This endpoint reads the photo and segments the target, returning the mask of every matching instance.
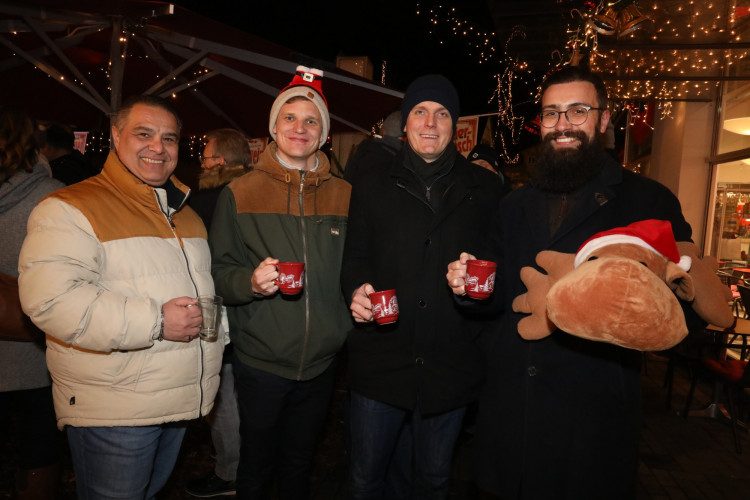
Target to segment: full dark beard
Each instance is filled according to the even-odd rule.
[[[550,134],[543,139],[534,167],[533,185],[543,192],[562,193],[573,192],[597,174],[601,169],[603,156],[605,152],[599,141],[600,133],[597,129],[594,140],[590,141],[584,133],[578,131],[568,132],[564,135],[578,138],[581,143],[580,147],[575,149],[556,151],[551,143],[555,138],[564,134]]]

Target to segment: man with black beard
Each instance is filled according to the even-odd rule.
[[[598,138],[605,130],[610,117],[606,88],[598,76],[580,67],[565,67],[550,75],[542,85],[541,118],[543,143],[531,182],[509,194],[500,205],[490,231],[491,249],[480,257],[496,259],[499,264],[494,295],[487,303],[469,305],[464,295],[465,262],[475,257],[463,252],[459,260],[449,264],[447,277],[460,305],[500,315],[487,337],[487,379],[480,401],[475,444],[477,485],[483,490],[504,499],[635,499],[640,411],[640,353],[609,344],[590,341],[558,331],[539,341],[526,341],[517,334],[517,323],[524,315],[512,311],[512,299],[527,291],[519,276],[522,266],[535,266],[536,255],[544,249],[575,254],[581,244],[595,233],[646,219],[670,220],[677,241],[690,241],[691,228],[682,215],[679,201],[665,186],[624,169],[605,151]]]
[[[534,184],[540,190],[551,193],[569,193],[575,190],[601,170],[603,158],[605,152],[601,145],[602,134],[598,129],[594,129],[593,141],[582,131],[555,131],[556,123],[543,138],[538,153],[535,167]],[[576,148],[557,149],[553,143],[560,137],[574,137],[580,141],[580,146]],[[555,120],[559,123],[559,116],[555,111],[554,117],[548,120]]]

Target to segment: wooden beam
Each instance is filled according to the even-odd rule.
[[[75,85],[71,82],[55,68],[51,66],[44,61],[38,58],[33,56],[11,42],[4,37],[0,35],[0,43],[4,45],[21,57],[29,62],[52,78],[52,79],[61,84],[97,108],[106,113],[109,111],[94,98],[86,92],[83,91],[79,86]]]
[[[750,74],[746,75],[735,75],[731,76],[723,75],[620,75],[603,73],[599,73],[603,80],[608,81],[695,81],[715,82],[726,81],[746,81],[750,80]]]
[[[52,51],[72,73],[80,81],[88,91],[92,97],[100,103],[100,108],[106,109],[107,103],[104,98],[100,95],[94,87],[75,65],[46,33],[41,29],[41,25],[37,23],[29,18],[24,19],[39,37]]]
[[[687,50],[720,50],[743,49],[750,49],[750,42],[716,42],[694,43],[659,43],[655,42],[651,43],[643,42],[616,42],[602,41],[600,37],[598,44],[598,51],[611,50],[621,51],[634,50]]]

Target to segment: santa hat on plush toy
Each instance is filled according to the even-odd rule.
[[[272,138],[276,141],[276,135],[274,129],[281,107],[290,99],[297,96],[305,97],[311,101],[317,107],[322,119],[322,132],[319,147],[326,143],[330,126],[330,119],[327,106],[327,102],[322,91],[322,79],[324,75],[323,71],[313,68],[308,68],[304,66],[298,66],[295,75],[290,84],[283,89],[274,102],[270,113],[269,130]]]
[[[672,230],[670,221],[650,219],[633,223],[627,226],[613,229],[596,234],[581,245],[576,255],[574,263],[576,268],[588,259],[593,252],[608,245],[625,243],[637,245],[650,250],[667,258],[687,272],[691,266],[691,259],[687,256],[680,256]]]

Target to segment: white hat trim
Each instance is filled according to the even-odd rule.
[[[299,85],[286,90],[277,97],[273,104],[269,118],[269,131],[272,138],[276,141],[276,135],[273,130],[276,124],[279,112],[285,103],[293,97],[300,96],[307,98],[313,102],[321,115],[322,125],[321,135],[319,147],[323,146],[327,139],[330,127],[330,117],[325,103],[320,95],[313,88],[303,85]]]
[[[574,267],[576,268],[586,261],[593,252],[601,248],[614,244],[634,244],[652,251],[663,256],[662,254],[642,239],[634,236],[619,234],[614,235],[607,235],[591,240],[577,253],[574,262]],[[691,258],[687,256],[681,256],[678,266],[687,272],[691,266]]]

